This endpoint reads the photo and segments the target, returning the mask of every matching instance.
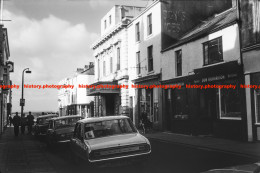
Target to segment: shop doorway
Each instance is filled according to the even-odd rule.
[[[106,103],[106,116],[113,115],[115,115],[115,98],[113,94],[107,94],[105,95]]]
[[[199,135],[212,135],[213,133],[213,120],[217,118],[217,114],[218,98],[217,99],[218,90],[216,89],[207,89],[205,90],[200,90],[199,95],[199,109],[197,129]]]

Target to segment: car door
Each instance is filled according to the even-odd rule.
[[[79,139],[77,139],[81,136],[79,134],[81,130],[81,125],[80,123],[76,123],[73,135],[71,139],[71,144],[72,152],[73,150],[74,154],[79,155],[80,151],[79,153]]]
[[[80,135],[78,143],[79,145],[79,156],[84,159],[87,159],[87,147],[84,141],[84,124],[81,124],[81,130],[79,135]]]

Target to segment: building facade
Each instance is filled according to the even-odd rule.
[[[128,54],[129,84],[130,87],[129,92],[129,97],[131,101],[130,107],[133,107],[133,115],[135,124],[139,124],[141,113],[146,112],[150,121],[153,122],[154,127],[158,128],[162,126],[160,123],[162,118],[159,113],[161,110],[159,104],[161,102],[159,97],[161,90],[157,88],[141,88],[138,86],[151,85],[158,85],[161,79],[161,52],[160,54],[161,48],[161,2],[157,1],[148,7],[128,25],[127,29],[128,37]]]
[[[1,46],[0,51],[0,85],[2,86],[11,85],[12,83],[10,79],[10,73],[13,72],[13,62],[9,61],[10,54],[9,49],[8,38],[7,29],[2,26],[4,25],[0,25],[0,42]],[[11,115],[12,99],[12,92],[10,88],[5,88],[1,87],[0,90],[0,134],[2,134],[4,130],[8,123],[8,116]]]
[[[260,141],[260,92],[259,87],[255,88],[248,87],[250,86],[260,86],[260,2],[257,0],[239,0],[240,10],[240,14],[239,19],[241,27],[241,47],[242,47],[241,51],[243,59],[242,60],[244,66],[245,84],[247,86],[246,91],[246,97],[247,125],[248,141]]]
[[[126,28],[130,21],[142,11],[142,7],[127,6],[123,6],[115,5],[101,20],[101,37],[93,44],[92,48],[94,52],[95,64],[95,82],[92,84],[101,88],[88,89],[87,94],[95,97],[94,107],[95,112],[95,116],[100,116],[115,115],[122,114],[129,115],[129,93],[128,88],[122,86],[127,86],[129,80],[128,69],[128,43],[127,41],[128,37]],[[109,88],[106,86],[120,86],[124,87],[122,88]]]
[[[163,91],[164,119],[165,129],[177,133],[193,135],[207,135],[232,139],[245,140],[247,136],[246,127],[246,123],[247,119],[245,101],[245,90],[239,86],[244,83],[243,70],[241,63],[239,29],[237,22],[237,8],[232,8],[224,12],[208,19],[191,31],[183,36],[177,43],[171,46],[163,52],[162,74],[162,84],[167,85],[180,85],[182,89],[169,89]],[[172,68],[169,68],[169,64],[172,64]]]
[[[86,91],[85,85],[88,85],[94,81],[94,67],[93,63],[89,63],[91,64],[85,66],[85,68],[78,68],[76,73],[73,77],[69,78],[67,78],[59,82],[59,85],[74,85],[73,89],[69,88],[62,88],[59,90],[58,97],[59,114],[60,116],[69,115],[79,115],[85,117],[93,117],[94,113],[94,97],[92,96],[87,96]]]

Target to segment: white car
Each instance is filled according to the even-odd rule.
[[[77,122],[75,127],[73,136],[70,143],[72,150],[76,156],[86,160],[90,163],[102,163],[102,165],[109,163],[114,163],[118,161],[122,162],[124,161],[128,163],[140,163],[144,160],[150,155],[151,151],[151,147],[150,143],[147,138],[141,135],[133,124],[130,118],[126,116],[107,116],[103,117],[96,117],[83,119]]]

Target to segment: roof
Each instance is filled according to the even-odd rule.
[[[96,122],[103,121],[114,120],[118,119],[122,119],[129,118],[129,117],[121,115],[117,115],[119,116],[110,116],[96,117],[86,118],[79,121],[79,122],[86,123]]]
[[[46,115],[42,115],[36,118],[42,118],[55,117],[55,116],[58,117],[58,115],[56,114],[50,114]]]
[[[165,51],[171,49],[186,43],[190,41],[194,40],[221,29],[231,25],[235,23],[237,19],[237,9],[235,8],[230,8],[230,9],[223,12],[219,14],[209,18],[204,21],[196,27],[190,31],[180,38],[178,42],[167,48],[162,51]]]
[[[78,115],[66,115],[68,116],[63,116],[50,119],[53,120],[59,120],[73,118],[80,118],[81,117],[82,119],[82,116]]]

